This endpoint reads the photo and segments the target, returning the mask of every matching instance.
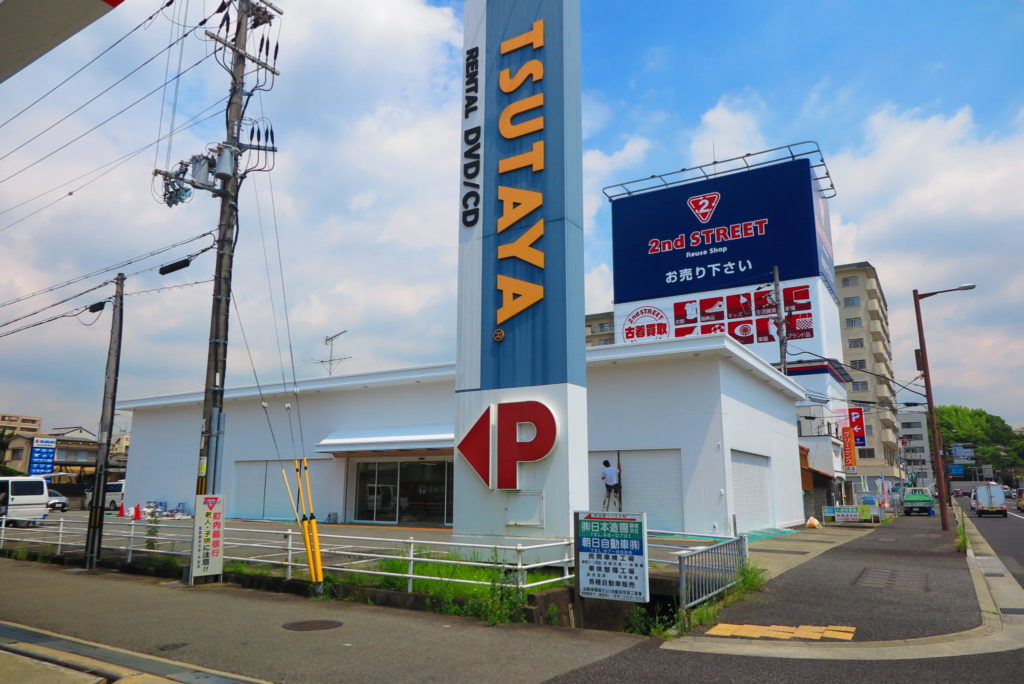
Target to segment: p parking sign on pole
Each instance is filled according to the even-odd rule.
[[[577,582],[578,592],[581,597],[644,603],[650,601],[646,537],[646,513],[590,512],[578,512],[575,517]]]

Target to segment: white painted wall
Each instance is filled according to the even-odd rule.
[[[799,455],[799,442],[795,416],[791,400],[787,401],[776,389],[733,364],[722,363],[722,401],[726,441],[722,452],[729,453],[736,451],[766,457],[770,459],[773,527],[787,527],[803,522],[803,513]],[[735,508],[730,500],[729,509],[730,520]],[[731,470],[727,470],[727,477],[731,479]]]
[[[683,515],[678,528],[697,533],[727,534],[731,528],[728,454],[734,449],[772,458],[775,524],[779,526],[802,521],[797,436],[793,406],[798,388],[729,338],[592,350],[588,369],[588,439],[590,451],[615,452],[669,451],[678,454]],[[454,371],[451,366],[417,382],[416,370],[394,373],[394,381],[380,385],[381,374],[363,384],[354,376],[308,381],[300,395],[303,427],[300,439],[295,397],[289,392],[266,394],[271,423],[294,492],[293,454],[308,456],[318,519],[337,511],[341,520],[347,519],[348,459],[314,452],[313,447],[335,431],[450,424],[455,413]],[[172,506],[183,500],[191,507],[194,496],[200,421],[200,396],[122,402],[121,409],[134,409],[132,445],[127,478],[128,504],[160,499]],[[258,396],[249,391],[229,390],[222,489],[228,495],[228,517],[291,518],[271,433]],[[588,474],[585,455],[572,475],[582,483],[583,500],[568,502],[571,507],[587,507]],[[456,457],[456,474],[469,466]],[[522,474],[543,462],[520,465]],[[284,403],[292,403],[291,427]]]

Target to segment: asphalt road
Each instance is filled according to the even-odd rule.
[[[979,518],[970,512],[968,498],[964,497],[956,499],[971,517],[972,521],[993,548],[1016,580],[1024,587],[1024,518],[1024,514],[1017,509],[1017,499],[1008,499],[1008,517],[994,516],[986,516]]]

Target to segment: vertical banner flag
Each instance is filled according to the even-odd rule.
[[[457,395],[456,442],[461,459],[456,458],[455,528],[457,532],[518,535],[571,534],[571,511],[586,507],[585,388],[582,229],[579,0],[466,0],[465,9],[459,222],[459,277],[456,388]]]
[[[847,468],[856,467],[857,461],[855,446],[855,438],[852,428],[848,427],[842,427],[842,434],[844,466]]]

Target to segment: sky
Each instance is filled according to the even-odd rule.
[[[888,303],[896,380],[912,382],[917,339],[911,294],[976,283],[976,290],[939,295],[922,303],[936,401],[982,408],[1024,427],[1023,271],[1024,175],[1024,4],[1015,0],[963,3],[881,2],[582,0],[584,228],[587,312],[611,310],[611,217],[604,186],[801,141],[818,142],[838,192],[829,202],[837,263],[868,261],[875,266]],[[273,126],[278,152],[271,172],[252,172],[242,188],[227,386],[452,362],[455,354],[462,3],[415,0],[274,0],[285,13],[267,32],[280,47],[277,77],[251,99],[247,115]],[[145,24],[162,1],[129,0],[0,86],[0,412],[42,416],[45,428],[79,424],[95,430],[100,417],[111,307],[4,334],[111,296],[110,283],[62,304],[61,300],[108,281],[117,269],[51,292],[14,300],[124,261],[127,280],[118,396],[123,399],[202,390],[209,329],[212,251],[196,255],[190,268],[161,277],[153,268],[208,247],[209,236],[134,262],[136,258],[216,229],[218,201],[202,192],[175,208],[160,203],[152,171],[171,168],[223,138],[228,75],[209,55],[212,44],[199,30],[165,52],[164,48],[218,7],[220,0],[180,0]],[[123,41],[21,115],[16,114],[131,31]],[[131,416],[119,413],[114,427],[127,429]],[[901,401],[924,400],[902,391]]]

